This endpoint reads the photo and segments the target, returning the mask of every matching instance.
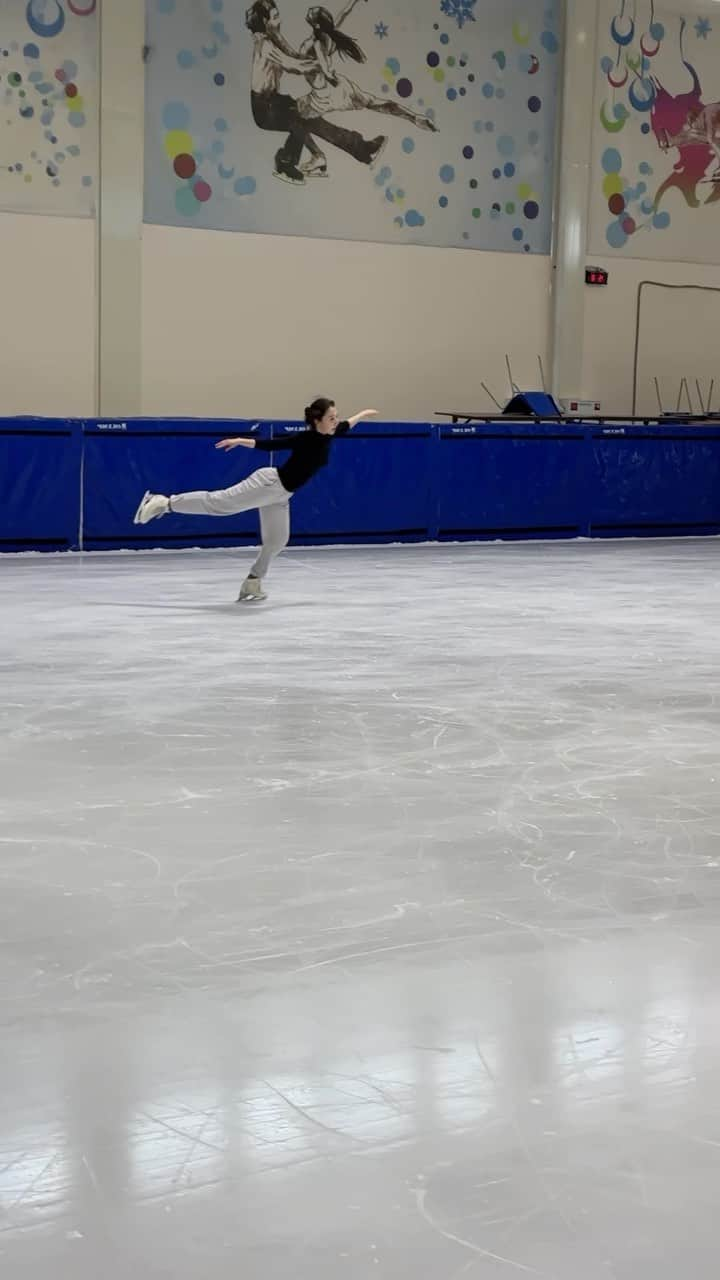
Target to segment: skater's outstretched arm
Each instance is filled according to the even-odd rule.
[[[233,437],[224,439],[216,443],[215,448],[226,452],[239,447],[256,448],[262,451],[270,452],[284,450],[292,450],[299,437],[298,435],[274,439],[266,438]]]
[[[359,2],[359,0],[349,0],[349,2],[339,13],[335,23],[336,28],[339,28],[350,14]]]
[[[338,426],[337,433],[342,434],[344,433],[342,429],[346,430],[350,430],[359,422],[378,415],[378,411],[374,409],[367,409],[359,412],[349,418]]]

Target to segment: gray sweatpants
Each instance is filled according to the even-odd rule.
[[[238,484],[227,489],[215,491],[199,491],[170,496],[171,510],[180,514],[225,516],[259,508],[262,546],[259,555],[250,571],[255,577],[264,578],[272,561],[287,544],[290,532],[289,500],[292,495],[283,487],[276,468],[261,468]]]

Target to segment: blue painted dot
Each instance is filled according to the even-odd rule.
[[[386,201],[391,203],[395,201],[395,196],[391,188],[388,187],[385,192],[385,197]]]
[[[172,14],[175,9],[175,0],[156,0],[157,11],[161,14],[166,15]]]
[[[443,195],[439,197],[438,203],[441,208],[446,208],[449,202],[448,197]]]
[[[643,122],[641,125],[641,132],[646,135],[650,133],[651,125],[647,122]]]
[[[671,224],[671,217],[669,213],[665,211],[659,211],[653,218],[653,227],[657,229],[665,229]]]
[[[465,159],[472,159],[474,156],[474,149],[471,145],[466,145],[463,149],[462,153]]]
[[[24,56],[29,59],[37,59],[40,55],[39,47],[34,43],[29,43],[24,46],[23,51]]]
[[[68,122],[72,128],[80,128],[84,126],[86,122],[86,117],[84,113],[80,112],[73,112],[71,111],[68,116]]]
[[[83,187],[88,187],[92,186],[93,180],[91,176],[82,176],[82,183]]]
[[[635,188],[636,192],[636,198],[644,194],[647,190],[647,185],[644,181],[640,181]]]
[[[628,237],[619,221],[614,221],[608,227],[606,233],[606,238],[609,245],[615,249],[620,249],[626,244]]]
[[[216,156],[223,154],[224,150],[224,142],[221,140],[216,140],[212,142],[211,150],[212,154]]]
[[[396,77],[400,71],[400,62],[395,57],[391,57],[386,60],[386,66]]]
[[[642,161],[639,165],[639,172],[646,176],[651,175],[653,171],[651,165],[646,161]]]
[[[196,198],[191,186],[179,186],[175,193],[175,204],[176,210],[182,217],[190,217],[196,215],[200,209],[201,205]]]
[[[524,231],[520,228],[515,228],[512,233],[513,239],[518,242],[522,241],[524,236]]]
[[[492,170],[492,175],[494,179],[500,179],[501,175],[501,168],[496,168]]]
[[[177,58],[178,65],[183,69],[188,69],[194,66],[196,62],[195,55],[189,50],[185,49],[178,52]]]
[[[531,250],[531,246],[527,243],[523,245],[523,248],[524,252],[529,253]]]
[[[439,176],[442,182],[447,184],[453,182],[455,178],[455,170],[453,166],[449,164],[444,164],[439,171]]]
[[[236,194],[241,195],[249,195],[254,193],[257,185],[255,177],[247,176],[236,180],[233,188]]]
[[[606,174],[614,174],[620,172],[622,164],[621,156],[618,150],[614,148],[606,148],[601,158],[602,168]]]
[[[402,141],[402,149],[405,154],[411,154],[415,149],[415,141],[410,137],[405,137]]]
[[[405,224],[409,227],[423,227],[425,223],[425,217],[415,209],[410,209],[405,215]]]
[[[446,91],[446,96],[448,100],[452,101],[456,100],[457,96],[457,92],[455,88],[451,87]]]
[[[532,113],[536,113],[540,111],[542,106],[541,100],[538,96],[534,95],[528,99],[528,108]]]
[[[214,123],[215,130],[218,132],[226,132],[228,128],[228,122],[223,118],[217,118]]]
[[[482,93],[485,98],[490,99],[494,96],[495,92],[495,88],[490,82],[486,82],[482,87]]]
[[[640,207],[643,214],[648,215],[653,213],[654,207],[654,201],[647,199],[642,201]]]
[[[225,83],[225,76],[221,73],[216,73],[213,78],[214,82],[217,86],[223,86]]]
[[[376,186],[380,187],[385,185],[392,175],[392,169],[388,166],[383,166],[380,171],[376,175],[374,180]]]
[[[459,95],[462,97],[466,96],[466,89],[462,86],[459,90]]]
[[[505,157],[509,157],[513,155],[515,150],[515,141],[510,135],[501,135],[498,139],[496,144],[499,154]]]
[[[440,41],[443,45],[447,45],[449,42],[449,35],[446,33],[442,33],[440,37]]]
[[[525,203],[523,207],[523,211],[526,218],[533,220],[537,218],[539,213],[539,206],[537,202],[530,200]]]
[[[655,41],[661,41],[665,35],[665,29],[662,23],[656,22],[650,26],[650,34]]]
[[[614,64],[612,58],[606,55],[601,60],[600,66],[604,74],[608,74],[612,69]]]
[[[431,51],[427,56],[426,62],[429,67],[434,68],[438,67],[440,60],[439,54],[435,51]]]
[[[508,162],[504,165],[503,170],[505,177],[510,178],[514,176],[516,171],[514,163]]]
[[[552,31],[546,30],[541,34],[540,40],[542,47],[549,53],[553,54],[557,53],[559,47],[559,43],[555,34]]]
[[[162,112],[162,119],[164,127],[168,130],[186,130],[190,121],[190,110],[184,103],[176,102],[167,103]]]

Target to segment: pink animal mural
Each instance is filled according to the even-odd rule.
[[[666,229],[681,208],[694,209],[720,201],[720,101],[704,102],[700,75],[685,51],[686,21],[680,19],[677,28],[677,53],[682,69],[678,92],[671,91],[673,53],[665,26],[656,20],[653,0],[642,24],[642,5],[620,0],[621,8],[608,29],[613,51],[600,61],[608,92],[598,114],[603,130],[614,137],[614,144],[602,152],[603,192],[612,221],[606,227],[606,239],[611,248],[622,249],[637,232]],[[641,161],[633,163],[634,176],[618,145],[623,131],[655,143]],[[712,30],[709,20],[698,20],[694,27],[696,37],[704,42]],[[662,80],[657,70],[660,50],[665,50]],[[638,138],[631,146],[637,156]],[[668,173],[667,160],[672,158],[672,168]],[[658,164],[658,153],[666,162]],[[672,199],[675,191],[682,200]]]
[[[683,59],[684,64],[693,78],[691,91],[672,96],[659,82],[655,81],[656,92],[651,114],[652,131],[662,151],[677,149],[678,157],[671,174],[659,185],[654,198],[654,208],[658,209],[666,192],[674,188],[678,189],[689,207],[697,207],[702,203],[711,203],[720,199],[720,103],[703,104],[701,85],[695,69]],[[698,186],[705,181],[709,169],[714,161],[714,169],[710,177],[712,189],[704,202],[698,198]]]

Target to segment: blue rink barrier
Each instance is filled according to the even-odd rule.
[[[81,477],[83,434],[81,421],[31,418],[0,419],[0,551],[11,552],[34,550],[57,551],[78,548],[80,535]]]
[[[720,534],[720,426],[667,421],[653,425],[514,420],[503,419],[466,425],[440,425],[427,423],[363,424],[335,443],[330,464],[292,500],[293,541],[301,544],[683,535]],[[257,451],[217,452],[213,444],[226,434],[293,435],[296,424],[230,420],[133,419],[128,421],[0,419],[0,551],[248,545],[257,541],[256,512],[216,520],[174,515],[140,528],[131,520],[145,489],[169,492],[226,487],[279,458]]]

